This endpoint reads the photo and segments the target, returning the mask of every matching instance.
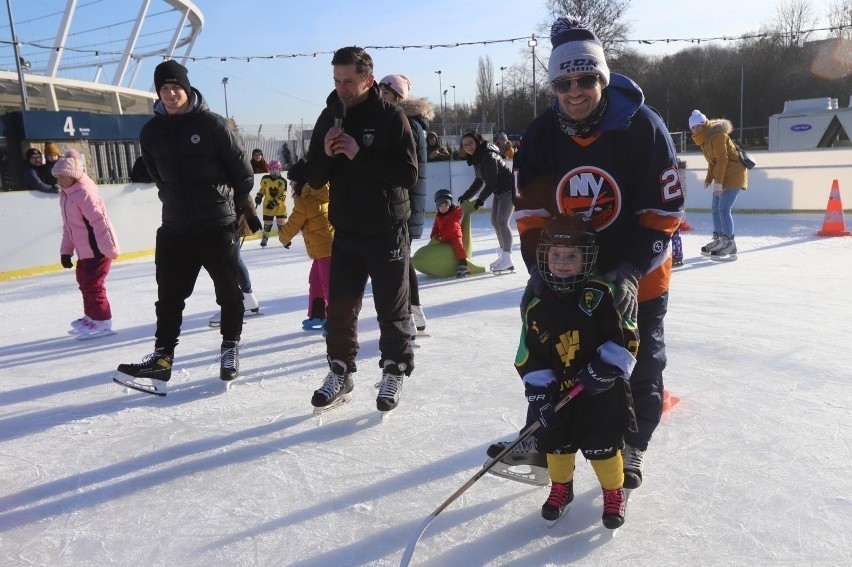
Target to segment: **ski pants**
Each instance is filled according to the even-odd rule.
[[[329,285],[331,257],[326,255],[326,257],[313,259],[309,275],[309,286],[308,317],[317,317],[321,319],[325,319],[326,306],[329,300]],[[323,309],[318,309],[320,304]]]
[[[336,233],[333,241],[330,272],[329,301],[327,308],[326,339],[327,353],[330,358],[342,361],[351,373],[357,371],[355,359],[359,349],[357,337],[357,325],[368,277],[371,281],[373,297],[380,331],[379,347],[381,367],[386,359],[407,365],[406,374],[410,374],[413,367],[413,357],[408,328],[410,304],[408,272],[410,260],[409,240],[406,226],[403,222],[394,232],[379,236],[364,236]]]
[[[221,306],[221,333],[224,340],[239,342],[243,324],[243,295],[238,282],[238,271],[235,259],[234,248],[238,246],[233,225],[229,224],[206,232],[189,234],[167,232],[161,228],[157,231],[155,258],[156,279],[158,287],[158,299],[155,306],[157,320],[155,348],[173,349],[177,345],[182,323],[182,315],[186,299],[191,296],[201,268],[205,269],[213,280],[217,304]]]
[[[100,321],[111,320],[111,309],[105,287],[105,281],[111,266],[111,259],[102,256],[101,258],[94,258],[78,259],[75,272],[76,277],[83,300],[83,310],[85,315],[94,320]]]

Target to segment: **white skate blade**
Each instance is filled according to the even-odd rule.
[[[730,255],[721,256],[717,255],[715,256],[711,255],[710,258],[712,261],[721,262],[729,262],[737,260],[737,254],[728,254]]]
[[[95,332],[91,332],[77,333],[75,339],[79,341],[88,340],[109,336],[116,334],[116,331],[109,329],[102,329]]]
[[[548,486],[551,482],[546,468],[528,465],[510,465],[502,461],[498,461],[488,472],[489,474],[527,484],[538,486]]]
[[[249,319],[255,317],[264,315],[265,314],[258,309],[258,311],[248,310],[245,311],[243,317],[244,322]],[[219,328],[221,325],[221,319],[215,318],[211,318],[208,323],[209,327],[214,328]]]
[[[513,274],[515,271],[514,267],[509,267],[511,268],[501,269],[492,269],[492,273],[495,275],[500,275]]]
[[[113,377],[113,381],[118,384],[127,388],[137,391],[152,395],[161,396],[165,396],[167,392],[166,382],[159,380],[129,376],[121,372],[117,372]]]
[[[351,393],[349,394],[345,394],[330,404],[326,406],[320,407],[314,407],[313,414],[315,416],[320,416],[344,405],[350,401],[351,397]]]

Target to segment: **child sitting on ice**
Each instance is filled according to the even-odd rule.
[[[458,261],[458,267],[456,273],[457,278],[465,277],[471,273],[467,265],[467,256],[463,241],[463,234],[461,224],[463,212],[460,206],[455,204],[450,189],[440,189],[435,194],[434,198],[437,211],[430,238],[450,245]]]

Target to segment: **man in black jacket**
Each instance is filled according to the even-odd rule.
[[[308,183],[315,188],[330,182],[329,219],[335,230],[330,273],[330,294],[327,312],[327,354],[330,370],[322,386],[314,392],[311,402],[316,408],[328,408],[344,401],[355,386],[351,376],[356,370],[355,358],[358,350],[357,322],[367,281],[370,277],[380,331],[380,365],[383,371],[377,402],[378,411],[389,411],[397,406],[404,376],[410,375],[414,367],[408,327],[410,297],[408,279],[410,252],[407,221],[410,216],[409,188],[417,182],[418,162],[409,122],[401,109],[384,101],[375,82],[371,57],[361,48],[345,47],[336,51],[332,60],[335,87],[315,125],[307,163]]]
[[[238,349],[243,320],[243,295],[238,283],[234,252],[236,219],[243,213],[242,206],[253,186],[253,174],[241,140],[229,127],[225,118],[211,111],[199,91],[191,87],[185,67],[170,59],[155,68],[154,79],[159,98],[153,118],[143,126],[140,136],[141,151],[147,169],[157,186],[162,206],[162,226],[157,230],[155,260],[158,299],[155,305],[157,320],[155,350],[138,364],[120,364],[114,381],[151,394],[164,395],[180,331],[185,300],[190,296],[202,267],[207,271],[214,283],[217,303],[221,306],[221,332],[222,336],[220,378],[229,382],[237,377],[239,368]],[[246,218],[253,230],[259,230],[259,221],[254,215]]]

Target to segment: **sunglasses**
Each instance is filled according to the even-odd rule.
[[[552,83],[553,90],[557,93],[564,94],[568,92],[572,89],[572,85],[576,84],[578,88],[585,91],[593,89],[598,83],[599,78],[597,74],[587,74],[573,79],[562,79],[554,81]]]

